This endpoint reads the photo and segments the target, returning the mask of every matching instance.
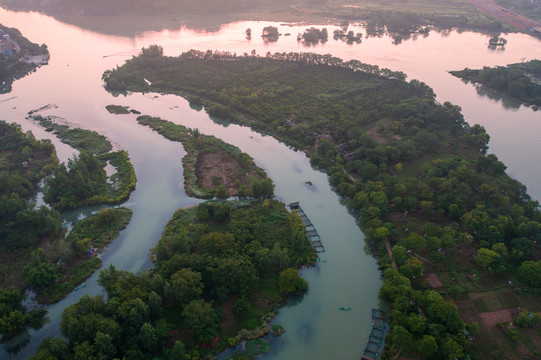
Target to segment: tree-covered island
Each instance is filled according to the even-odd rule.
[[[532,60],[527,62],[511,64],[506,66],[486,67],[476,70],[467,68],[460,71],[451,71],[450,73],[455,76],[470,82],[484,85],[496,91],[514,98],[528,105],[534,105],[536,109],[541,105],[541,60]]]
[[[348,207],[357,213],[368,242],[377,254],[385,278],[379,295],[393,305],[389,320],[392,326],[382,358],[397,356],[446,359],[514,357],[518,347],[525,346],[534,356],[541,348],[527,339],[537,320],[523,321],[513,330],[505,323],[526,316],[523,311],[533,314],[541,311],[533,288],[541,285],[541,265],[537,242],[541,240],[541,215],[537,203],[529,197],[524,186],[506,175],[504,164],[491,154],[487,154],[489,136],[481,126],[466,124],[457,105],[436,103],[432,89],[417,80],[406,82],[405,75],[353,60],[346,62],[329,55],[286,53],[269,54],[265,57],[232,55],[228,53],[191,51],[176,57],[164,57],[158,47],[152,46],[116,70],[107,71],[103,77],[108,89],[116,91],[152,91],[178,94],[205,107],[209,114],[255,128],[309,153],[312,164],[325,170],[337,192],[348,200]],[[502,327],[494,327],[487,318],[502,322]]]
[[[119,358],[140,359],[201,359],[248,339],[248,352],[241,358],[251,358],[266,344],[253,341],[272,330],[267,323],[273,317],[272,310],[286,295],[305,292],[308,285],[298,274],[297,267],[314,263],[316,255],[309,243],[301,217],[294,212],[288,213],[283,203],[267,199],[255,201],[206,202],[192,208],[177,211],[166,227],[157,245],[151,252],[156,267],[149,272],[138,275],[110,267],[100,272],[98,283],[107,291],[107,303],[101,296],[93,298],[85,296],[77,303],[65,309],[62,316],[61,328],[65,338],[46,339],[39,347],[39,352],[31,359],[61,359],[86,358],[109,359]]]
[[[44,140],[37,141],[30,132],[22,132],[20,126],[0,121],[0,186],[2,195],[0,199],[0,289],[0,334],[5,341],[21,331],[27,325],[37,328],[42,325],[46,311],[40,308],[30,311],[21,306],[22,292],[25,288],[29,287],[36,292],[38,301],[45,303],[52,303],[60,300],[86,279],[101,265],[101,260],[95,255],[118,235],[118,231],[127,225],[131,216],[131,210],[123,208],[103,210],[76,224],[67,237],[58,212],[45,206],[36,207],[28,198],[38,190],[40,181],[58,166],[58,161],[54,147],[50,141]]]
[[[48,62],[49,54],[46,44],[39,45],[31,42],[22,35],[18,29],[6,27],[0,24],[0,94],[11,92],[11,86],[14,80],[18,79],[37,69],[37,67]]]
[[[79,155],[74,156],[67,164],[60,164],[54,169],[53,176],[47,179],[44,191],[44,200],[57,210],[71,209],[84,206],[107,204],[117,204],[127,199],[136,186],[136,174],[127,152],[122,150],[112,152],[112,145],[106,137],[94,131],[78,128],[74,128],[61,123],[62,119],[51,116],[44,117],[38,114],[34,115],[34,111],[30,111],[29,118],[35,121],[49,132],[53,132],[61,141],[80,151]],[[105,168],[108,163],[115,168],[116,172],[109,177],[106,173]]]
[[[182,158],[185,190],[188,195],[204,199],[213,198],[224,199],[231,196],[272,197],[274,192],[274,186],[272,179],[268,178],[264,170],[256,166],[251,157],[236,147],[226,143],[216,137],[200,134],[197,129],[193,130],[166,120],[143,115],[136,118],[139,124],[148,126],[169,140],[181,142],[187,154]]]

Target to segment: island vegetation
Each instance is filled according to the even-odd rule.
[[[200,134],[198,130],[192,130],[180,125],[158,118],[143,115],[136,118],[139,124],[148,126],[169,140],[181,142],[187,154],[182,158],[185,190],[188,195],[203,199],[216,198],[223,199],[233,196],[272,197],[274,190],[274,185],[272,181],[261,168],[257,167],[250,156],[236,147],[226,143],[216,137]]]
[[[272,309],[289,294],[301,293],[307,289],[307,283],[298,274],[297,267],[314,263],[316,256],[306,237],[305,228],[299,215],[287,212],[283,203],[267,199],[256,201],[206,202],[192,208],[179,210],[174,214],[152,254],[156,266],[151,271],[138,275],[116,269],[113,265],[101,271],[98,282],[107,292],[107,302],[100,296],[93,298],[86,296],[63,311],[61,329],[64,336],[45,340],[39,347],[39,352],[31,359],[116,358],[145,359],[197,359],[217,353],[243,340],[253,340],[270,331],[268,322],[272,317]],[[248,343],[248,350],[252,353],[268,350],[268,345],[260,341]]]
[[[6,27],[0,24],[0,94],[6,93],[10,92],[13,81],[23,77],[29,73],[35,71],[41,63],[46,63],[49,57],[49,53],[46,44],[39,45],[31,42],[21,34],[18,29]]]
[[[103,74],[108,89],[119,91],[152,91],[178,94],[190,98],[197,98],[207,110],[219,108],[224,119],[251,126],[308,153],[313,165],[326,171],[335,190],[346,199],[348,207],[357,215],[371,247],[378,257],[385,278],[379,295],[393,305],[389,320],[392,327],[382,358],[404,357],[451,358],[493,358],[513,356],[523,345],[531,355],[541,348],[528,340],[528,328],[510,329],[504,324],[518,318],[527,309],[532,314],[541,311],[535,293],[538,282],[539,253],[536,243],[541,240],[541,214],[538,203],[529,197],[525,187],[505,173],[506,166],[493,154],[487,155],[489,137],[482,126],[466,124],[457,105],[437,103],[432,89],[417,80],[406,82],[404,75],[355,61],[345,62],[329,55],[285,53],[269,54],[265,57],[237,56],[227,53],[190,51],[177,57],[164,57],[158,47],[151,47],[118,68]]]
[[[541,106],[541,60],[532,60],[527,62],[511,64],[507,66],[487,67],[477,70],[466,68],[460,71],[451,71],[450,73],[467,81],[484,85],[496,91],[514,98],[528,105],[532,105]]]
[[[37,207],[28,200],[37,189],[41,180],[53,171],[58,162],[54,147],[49,140],[37,141],[30,132],[23,133],[19,125],[10,124],[0,121],[0,151],[1,155],[0,170],[0,186],[2,190],[0,201],[0,292],[0,332],[3,340],[9,339],[28,326],[38,329],[44,322],[47,311],[41,307],[28,311],[21,305],[24,290],[29,287],[37,293],[37,300],[43,303],[52,303],[60,300],[101,266],[101,260],[96,256],[118,233],[129,221],[132,212],[127,209],[116,209],[104,210],[76,224],[68,236],[64,238],[65,230],[58,212],[45,206]]]
[[[65,164],[58,164],[53,172],[53,176],[47,179],[44,191],[44,200],[57,210],[71,209],[84,206],[106,204],[117,204],[127,199],[136,186],[136,175],[126,150],[111,152],[112,146],[107,138],[94,131],[78,128],[73,128],[68,125],[60,123],[61,119],[51,116],[44,117],[38,114],[34,115],[35,111],[29,111],[30,118],[36,121],[48,131],[52,132],[63,142],[80,151],[80,155],[76,155]],[[116,169],[115,173],[110,176],[106,174],[105,167],[108,163]]]
[[[0,187],[1,191],[0,204],[0,289],[0,333],[4,339],[9,338],[21,330],[27,325],[37,328],[42,324],[46,311],[38,309],[28,312],[21,306],[25,281],[22,274],[23,267],[30,259],[30,249],[34,249],[41,243],[51,237],[58,236],[61,222],[60,215],[55,211],[43,206],[37,209],[27,200],[41,180],[50,173],[58,161],[53,145],[48,140],[37,141],[31,133],[24,133],[19,125],[9,124],[0,120]]]

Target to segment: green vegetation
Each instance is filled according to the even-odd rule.
[[[429,352],[435,358],[464,358],[467,353],[479,354],[464,334],[466,325],[458,313],[468,311],[466,303],[452,300],[507,285],[508,276],[524,280],[523,286],[528,285],[531,261],[537,259],[535,242],[541,241],[541,213],[536,202],[529,197],[524,186],[505,174],[506,166],[493,155],[486,155],[489,137],[482,126],[466,124],[458,107],[449,103],[437,104],[433,91],[425,84],[415,80],[404,82],[405,75],[353,61],[346,62],[328,55],[304,54],[269,54],[264,58],[219,53],[191,51],[175,58],[162,56],[160,48],[155,45],[117,69],[104,73],[104,79],[109,89],[164,92],[199,98],[209,113],[256,128],[309,153],[312,164],[325,170],[337,192],[348,200],[348,207],[357,214],[369,242],[380,257],[379,263],[384,273],[384,282],[380,292],[381,297],[393,303],[390,321],[392,327],[382,359],[394,356],[417,357]],[[517,345],[504,336],[501,341],[490,340],[489,347],[505,353]],[[498,302],[485,303],[484,309],[498,309]]]
[[[188,195],[204,199],[216,197],[221,199],[236,195],[240,196],[271,197],[274,191],[274,185],[271,179],[267,177],[263,169],[257,167],[249,155],[241,152],[238,148],[212,136],[202,135],[196,130],[192,130],[165,120],[144,115],[136,119],[141,124],[150,127],[169,140],[182,142],[183,146],[187,153],[183,159],[185,191]]]
[[[83,220],[77,222],[72,230],[65,239],[57,240],[47,256],[43,253],[40,257],[35,257],[23,270],[31,285],[36,288],[40,288],[39,299],[47,303],[54,303],[60,300],[72,291],[78,285],[84,282],[93,272],[101,267],[101,260],[97,255],[119,235],[119,231],[127,227],[132,215],[132,210],[122,207],[121,208],[103,209],[97,213]],[[47,273],[53,281],[41,284],[33,282],[31,277],[32,271],[36,272],[37,268],[43,275],[37,280],[47,279]]]
[[[297,225],[303,222],[296,213],[287,213],[284,204],[277,201],[264,200],[253,202],[207,202],[192,208],[177,211],[168,224],[152,255],[156,265],[150,272],[137,275],[110,267],[100,272],[98,283],[107,291],[108,302],[101,297],[84,297],[77,303],[65,309],[62,316],[61,329],[65,338],[46,339],[33,359],[55,358],[60,359],[81,358],[82,354],[98,358],[152,358],[181,360],[198,358],[217,353],[243,339],[254,340],[269,331],[267,323],[273,316],[268,314],[272,307],[282,300],[279,283],[280,272],[293,267],[314,263],[316,255],[309,243],[304,230]],[[249,344],[253,354],[268,351],[268,343],[255,341]]]
[[[515,98],[526,104],[532,104],[541,106],[541,60],[532,60],[528,62],[512,64],[507,66],[499,66],[492,68],[488,67],[484,67],[480,70],[465,69],[461,71],[450,71],[451,74],[462,79],[487,86],[499,92]]]
[[[23,77],[29,73],[35,71],[38,65],[25,60],[25,56],[43,55],[48,57],[49,53],[46,45],[39,45],[31,42],[22,35],[18,29],[5,27],[0,24],[0,39],[5,35],[9,36],[9,40],[3,40],[7,48],[1,49],[9,52],[0,52],[0,94],[10,92],[13,81]]]
[[[135,188],[136,182],[136,175],[126,151],[120,151],[104,154],[96,157],[91,152],[83,151],[79,155],[69,160],[67,165],[61,164],[53,171],[53,177],[47,179],[44,194],[44,200],[55,208],[60,210],[100,204],[116,204],[126,200]],[[107,161],[116,168],[117,172],[108,179],[104,169]]]
[[[112,145],[106,138],[96,132],[77,128],[71,128],[67,125],[56,123],[53,117],[43,117],[39,115],[32,115],[35,111],[31,111],[29,115],[48,131],[52,131],[63,142],[82,152],[76,155],[65,164],[58,165],[54,170],[53,177],[47,179],[44,194],[44,200],[57,210],[71,209],[83,206],[106,204],[117,204],[127,199],[136,186],[136,174],[126,151],[110,152]],[[108,178],[104,169],[108,162],[116,168],[116,173]]]
[[[0,334],[5,339],[9,338],[21,331],[27,326],[38,329],[45,323],[47,310],[43,309],[36,309],[26,312],[21,305],[23,298],[21,292],[13,287],[8,287],[0,290]]]
[[[43,117],[40,115],[36,115],[31,117],[35,120],[48,131],[54,133],[62,142],[67,144],[78,150],[83,151],[85,150],[93,152],[95,154],[103,154],[111,151],[112,146],[105,136],[98,134],[97,132],[78,128],[70,128],[68,125],[60,124],[54,121],[54,117]]]
[[[107,105],[106,108],[109,112],[109,113],[116,114],[129,114],[131,113],[129,109],[130,108],[126,106],[114,105]]]
[[[23,133],[19,125],[11,124],[0,121],[0,188],[2,194],[0,198],[0,248],[2,252],[36,246],[40,239],[58,235],[61,221],[58,213],[43,206],[36,210],[26,199],[34,192],[40,180],[50,173],[58,161],[53,145],[48,141],[37,141],[31,133]],[[1,273],[12,271],[8,265],[10,261],[2,262]],[[0,275],[0,279],[4,277]]]

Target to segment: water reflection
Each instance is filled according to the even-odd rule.
[[[520,101],[495,91],[488,87],[481,84],[474,84],[477,94],[482,97],[485,97],[497,103],[500,101],[504,109],[514,111],[518,110],[522,105]]]

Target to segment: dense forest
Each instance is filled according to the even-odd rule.
[[[13,81],[26,75],[35,70],[38,66],[32,63],[21,61],[25,55],[49,55],[46,44],[40,45],[31,42],[22,35],[18,29],[5,27],[0,24],[0,39],[4,35],[10,36],[11,40],[16,42],[20,49],[17,51],[12,52],[8,55],[4,53],[0,53],[0,94],[10,92]]]
[[[288,214],[283,203],[269,199],[252,202],[206,202],[193,208],[178,210],[168,224],[152,255],[156,267],[149,272],[138,275],[110,267],[100,272],[98,281],[107,293],[107,302],[100,296],[93,298],[85,296],[77,303],[65,309],[62,315],[61,329],[64,336],[46,340],[39,346],[39,352],[31,359],[81,359],[85,358],[108,359],[120,358],[139,359],[198,359],[218,352],[243,340],[254,340],[270,330],[267,323],[273,316],[269,311],[288,294],[305,292],[308,285],[298,274],[297,267],[314,263],[316,256],[308,241],[301,218],[294,212]]]
[[[526,103],[541,106],[541,60],[532,60],[527,62],[521,63],[511,64],[507,66],[499,66],[492,68],[488,67],[478,70],[466,69],[459,71],[451,71],[450,73],[465,80],[481,84]]]
[[[470,311],[467,294],[485,293],[489,283],[505,286],[511,277],[518,291],[539,285],[539,257],[536,245],[541,229],[541,214],[536,201],[532,201],[523,185],[507,176],[504,165],[494,154],[487,155],[489,137],[482,126],[466,124],[458,107],[448,103],[438,104],[431,88],[416,80],[406,82],[402,74],[353,61],[346,62],[328,55],[286,53],[270,54],[263,58],[254,56],[192,51],[176,57],[164,57],[158,47],[152,46],[120,67],[104,74],[107,89],[118,91],[152,91],[178,94],[203,105],[210,114],[259,129],[309,153],[312,164],[325,170],[336,191],[347,200],[348,207],[358,215],[368,241],[379,256],[385,279],[379,295],[393,304],[390,319],[392,331],[388,337],[383,359],[399,354],[409,357],[452,358],[481,357],[481,353],[504,354],[498,342],[486,337],[478,312],[473,312],[466,323],[460,316]],[[474,347],[464,331],[482,338]],[[516,339],[517,331],[504,329],[505,334]],[[443,285],[434,285],[428,280],[442,278]]]

